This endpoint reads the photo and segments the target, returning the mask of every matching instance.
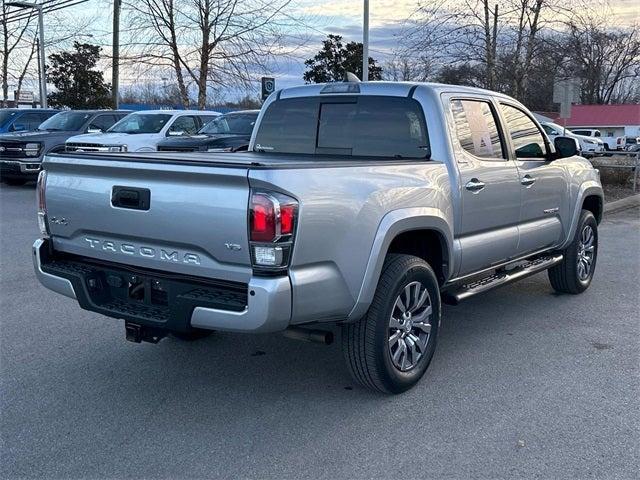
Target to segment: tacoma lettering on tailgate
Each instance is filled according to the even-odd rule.
[[[91,248],[114,253],[138,256],[148,258],[152,258],[175,263],[181,263],[197,265],[201,264],[200,258],[197,254],[191,253],[183,253],[173,250],[166,250],[162,248],[156,248],[112,241],[98,239],[89,237],[85,237],[85,241],[89,244]]]

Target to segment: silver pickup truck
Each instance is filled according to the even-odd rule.
[[[348,368],[360,384],[382,392],[397,393],[409,389],[423,376],[434,354],[443,303],[450,304],[547,269],[554,290],[577,295],[589,288],[596,265],[599,223],[603,212],[603,193],[597,170],[577,154],[576,140],[559,136],[552,145],[528,110],[510,97],[479,89],[423,83],[346,82],[290,88],[274,93],[263,105],[247,153],[58,154],[46,157],[39,180],[39,225],[43,236],[33,245],[34,268],[43,286],[77,300],[81,308],[124,320],[128,340],[156,342],[168,334],[193,340],[215,331],[277,332],[305,340],[329,342],[337,324]]]

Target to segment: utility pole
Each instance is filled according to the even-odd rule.
[[[121,0],[114,0],[113,23],[113,42],[112,79],[112,100],[114,109],[119,109],[119,40],[120,16]]]
[[[44,33],[43,10],[43,4],[35,4],[18,1],[4,3],[7,6],[12,6],[25,9],[32,9],[37,10],[38,18],[38,48],[39,56],[38,54],[40,76],[40,102],[41,108],[47,108],[47,92],[46,83],[45,60],[45,46]]]
[[[363,68],[362,81],[369,81],[369,67],[368,63],[369,55],[369,0],[364,0],[364,8],[363,31]]]
[[[46,78],[45,56],[44,43],[44,27],[42,5],[37,5],[38,17],[39,45],[39,58],[40,80],[40,99],[41,107],[45,109],[48,108]]]

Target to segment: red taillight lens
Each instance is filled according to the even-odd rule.
[[[268,195],[257,193],[252,195],[251,201],[250,218],[250,240],[260,242],[272,242],[276,237],[276,206],[274,202]]]
[[[249,231],[252,265],[256,271],[267,271],[271,273],[287,269],[291,258],[298,210],[298,203],[295,199],[283,194],[275,192],[252,192],[250,201],[249,218]]]
[[[298,204],[296,200],[283,194],[273,192],[255,192],[251,194],[250,211],[250,240],[254,242],[265,242],[270,243],[275,242],[290,241],[295,229]]]
[[[281,225],[281,235],[289,235],[293,234],[295,219],[296,212],[297,210],[296,205],[290,204],[288,205],[282,205],[280,209],[280,213],[281,217],[280,219]]]

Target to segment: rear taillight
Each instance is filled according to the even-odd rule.
[[[280,193],[254,191],[251,195],[249,213],[249,236],[251,244],[251,255],[254,268],[267,271],[279,271],[287,268],[289,264],[297,221],[298,203],[295,199]]]
[[[37,217],[39,229],[44,238],[49,236],[47,221],[46,196],[46,186],[47,172],[43,169],[39,174],[37,182]]]

